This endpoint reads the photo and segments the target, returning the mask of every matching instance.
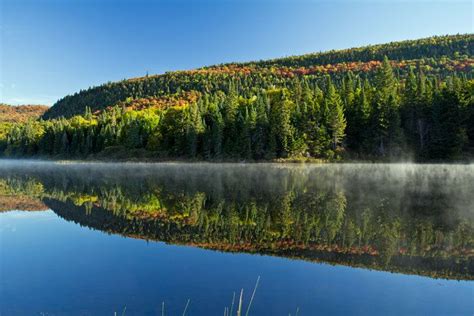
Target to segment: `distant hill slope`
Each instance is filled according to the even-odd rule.
[[[444,78],[454,73],[462,72],[472,77],[474,61],[474,34],[442,36],[348,49],[268,60],[244,63],[225,64],[200,68],[195,70],[171,72],[159,75],[130,79],[90,88],[61,99],[43,115],[44,120],[63,116],[68,117],[84,113],[86,107],[90,107],[93,112],[98,111],[128,99],[155,98],[159,101],[149,100],[144,103],[164,103],[161,99],[187,92],[199,94],[213,94],[221,91],[225,93],[236,87],[240,95],[247,97],[259,90],[271,87],[282,87],[295,78],[303,76],[312,82],[318,82],[329,74],[336,83],[346,74],[350,72],[370,78],[386,56],[390,59],[397,76],[402,78],[406,76],[411,67],[417,67],[426,74],[431,74]]]
[[[474,34],[467,34],[464,35],[438,36],[414,40],[408,40],[384,44],[372,45],[362,47],[339,50],[333,50],[326,52],[308,54],[261,61],[247,64],[257,64],[263,66],[309,67],[315,65],[319,65],[332,64],[346,62],[357,62],[380,61],[386,56],[391,60],[407,60],[424,58],[428,57],[430,58],[453,57],[463,55],[473,56],[474,52]]]
[[[50,107],[43,105],[23,105],[15,106],[4,104],[0,104],[0,123],[18,123],[25,122],[31,118],[35,119],[41,117]]]

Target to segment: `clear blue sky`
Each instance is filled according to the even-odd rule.
[[[372,1],[354,0],[350,1],[246,0],[201,1],[197,0],[127,0],[62,0],[0,0],[0,102],[15,104],[30,103],[52,104],[61,97],[101,83],[173,70],[186,69],[223,62],[256,60],[298,54],[437,35],[473,32],[473,6],[471,1]]]

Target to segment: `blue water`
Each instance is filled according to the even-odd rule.
[[[298,307],[301,315],[474,315],[474,282],[447,280],[300,261],[269,256],[225,253],[186,246],[180,246],[123,237],[89,229],[61,219],[53,211],[33,212],[12,211],[0,214],[0,315],[105,315],[122,314],[125,308],[125,315],[161,315],[161,305],[165,302],[165,315],[182,315],[187,300],[191,299],[187,315],[223,315],[224,308],[231,305],[233,293],[244,289],[244,312],[257,278],[261,277],[249,315],[294,315]]]

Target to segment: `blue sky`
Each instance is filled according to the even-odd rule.
[[[173,70],[187,69],[224,62],[257,60],[298,54],[438,35],[473,32],[473,6],[471,1],[372,1],[354,0],[350,1],[246,0],[173,0],[168,1],[154,0],[28,0],[0,0],[0,102],[13,104],[38,103],[51,105],[61,97],[101,83]]]

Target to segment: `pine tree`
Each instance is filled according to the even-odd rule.
[[[204,131],[204,127],[202,118],[197,104],[195,102],[189,106],[187,114],[186,131],[186,140],[188,148],[187,151],[188,156],[192,157],[196,157],[198,150],[199,142],[201,135]]]
[[[238,113],[239,101],[235,90],[231,90],[225,99],[222,108],[223,108],[224,128],[224,152],[228,155],[232,155],[237,152],[236,147],[235,141],[235,137],[237,133],[237,123],[236,121]]]
[[[432,119],[433,123],[433,129],[430,141],[430,158],[440,159],[458,158],[463,148],[467,142],[467,137],[466,130],[463,126],[465,121],[465,110],[458,94],[454,91],[445,88],[436,96],[433,111],[433,115]]]
[[[374,109],[373,113],[372,122],[373,136],[377,153],[383,156],[401,143],[401,137],[399,111],[399,100],[397,92],[397,82],[388,58],[385,57],[380,68],[377,70],[375,81]]]
[[[208,113],[205,119],[207,132],[204,137],[205,145],[205,155],[207,158],[216,157],[218,158],[221,157],[222,151],[223,134],[224,126],[224,122],[221,114],[218,107],[215,103],[211,103],[208,107]]]
[[[347,142],[348,148],[358,153],[367,152],[367,144],[369,140],[369,129],[370,107],[370,103],[368,99],[366,90],[371,89],[367,84],[364,88],[360,88],[356,91],[352,107],[348,110],[347,117],[348,124],[347,125]]]
[[[274,90],[269,92],[269,96],[271,101],[269,122],[270,128],[270,142],[269,144],[270,154],[274,153],[278,157],[288,157],[291,151],[292,145],[293,128],[292,128],[290,120],[291,116],[290,111],[295,104],[287,98],[284,90]]]
[[[268,153],[268,147],[269,125],[268,115],[269,107],[269,102],[265,93],[261,95],[257,96],[256,105],[256,123],[254,135],[254,155],[256,159],[262,159],[266,157]]]
[[[336,150],[343,140],[345,135],[346,121],[343,110],[343,103],[332,82],[330,78],[328,78],[328,83],[327,92],[325,98],[325,105],[327,113],[326,115],[327,117],[328,128],[332,142],[332,146],[333,150]]]

